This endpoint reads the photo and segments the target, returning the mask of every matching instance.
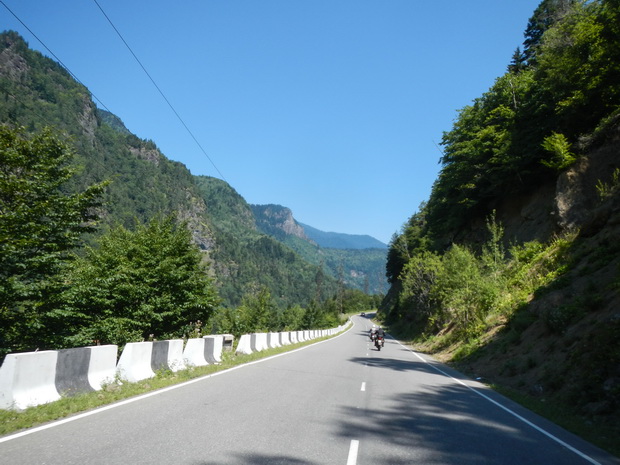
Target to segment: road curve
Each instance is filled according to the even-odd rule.
[[[379,352],[368,342],[369,319],[354,316],[354,326],[341,336],[303,348],[103,408],[18,434],[0,438],[0,462],[10,464],[158,464],[223,465],[291,464],[296,465],[327,464],[426,464],[506,464],[619,465],[620,461],[436,361],[411,351],[389,338]]]

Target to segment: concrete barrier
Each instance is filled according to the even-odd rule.
[[[303,331],[297,331],[297,338],[298,342],[302,342],[306,341],[305,334],[305,332]]]
[[[279,333],[270,332],[272,333],[268,333],[268,339],[267,343],[269,348],[276,348],[281,347],[280,341],[280,337]]]
[[[88,347],[91,353],[88,375],[89,385],[95,390],[100,390],[103,385],[112,383],[115,380],[118,349],[117,345],[104,345]]]
[[[57,392],[63,397],[69,397],[81,393],[90,392],[94,390],[89,382],[88,375],[90,364],[91,353],[90,349],[86,347],[80,348],[64,349],[58,351],[55,371],[55,384]]]
[[[153,344],[153,350],[151,358],[151,369],[155,372],[159,370],[170,370],[175,372],[186,368],[183,357],[183,340],[178,339],[176,340],[154,341]]]
[[[209,364],[216,364],[221,363],[222,359],[221,359],[223,348],[224,340],[224,336],[218,335],[203,336],[203,338],[205,341],[205,347],[204,356]]]
[[[152,342],[152,347],[151,360],[150,365],[153,372],[160,370],[165,370],[169,369],[168,363],[169,341],[166,340],[162,341],[156,341]]]
[[[58,351],[41,351],[17,354],[7,354],[0,370],[0,409],[22,409],[55,401],[61,398],[55,386],[55,374],[58,357]]]
[[[140,342],[136,343],[129,343],[124,347],[117,366],[117,372],[120,379],[130,382],[135,382],[154,377],[155,373],[152,369],[153,342]]]
[[[269,348],[267,342],[267,333],[251,333],[251,347],[253,351],[258,352],[265,350]]]
[[[290,332],[281,332],[279,333],[280,337],[280,341],[279,341],[282,346],[289,345],[291,344],[290,337]]]
[[[290,342],[294,344],[299,342],[297,338],[297,333],[296,331],[292,331],[290,332],[289,333],[289,338]]]
[[[243,334],[245,335],[241,335],[236,351],[236,353],[247,354],[251,354],[253,351],[251,345],[251,339],[252,335],[248,334]]]
[[[184,347],[184,341],[181,339],[176,339],[174,340],[169,340],[168,342],[169,344],[168,357],[167,361],[169,369],[174,372],[183,370],[187,368],[185,364],[183,355]]]
[[[183,354],[183,359],[186,366],[204,366],[209,364],[205,358],[205,340],[202,338],[193,338],[187,340]]]
[[[225,334],[220,336],[224,337],[223,338],[223,351],[233,351],[234,337],[232,334]]]

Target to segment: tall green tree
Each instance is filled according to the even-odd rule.
[[[620,30],[620,6],[618,0],[608,0],[576,4],[566,16],[545,34],[545,38],[540,47],[539,66],[537,77],[540,86],[553,102],[551,117],[557,121],[554,131],[564,133],[569,141],[575,141],[578,136],[593,130],[600,121],[614,112],[617,114],[620,103]]]
[[[57,292],[57,275],[71,257],[70,251],[81,245],[82,235],[93,231],[105,183],[94,184],[81,192],[70,194],[62,189],[75,174],[75,170],[71,165],[74,153],[50,128],[30,136],[23,128],[13,129],[0,125],[0,328],[0,352],[25,350],[45,346],[45,342],[42,338],[43,322],[50,298]]]
[[[544,33],[569,12],[570,8],[576,3],[576,0],[543,0],[536,9],[528,22],[524,35],[524,59],[530,65],[535,65],[537,62],[537,57]]]
[[[50,316],[47,326],[53,330],[56,346],[69,346],[89,344],[94,342],[122,344],[127,342],[149,338],[165,339],[183,336],[188,325],[206,321],[220,302],[200,251],[191,241],[191,234],[184,223],[179,224],[170,216],[165,218],[156,217],[145,225],[137,225],[134,232],[119,225],[101,238],[98,248],[88,248],[84,257],[77,259],[66,275],[66,287],[60,296],[56,312]]]

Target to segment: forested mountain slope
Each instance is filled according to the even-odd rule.
[[[279,205],[251,205],[252,210],[256,219],[257,227],[263,232],[285,243],[311,264],[323,267],[327,275],[337,279],[345,285],[372,294],[385,294],[387,286],[385,275],[385,267],[387,252],[386,246],[379,241],[369,236],[324,232],[296,221],[291,210]]]
[[[444,133],[442,167],[429,198],[411,218],[389,246],[387,272],[392,286],[382,305],[383,318],[418,339],[428,341],[422,346],[456,362],[476,375],[541,399],[553,399],[586,421],[604,425],[616,439],[620,433],[620,246],[620,4],[617,0],[577,1],[543,0],[527,24],[523,49],[517,48],[505,72],[486,93],[461,110],[452,128]]]
[[[106,190],[99,234],[118,224],[131,228],[137,224],[144,224],[157,215],[173,215],[180,220],[187,221],[194,241],[203,252],[204,259],[209,262],[221,296],[228,307],[238,305],[244,297],[266,287],[280,306],[307,305],[319,293],[327,297],[334,295],[337,288],[336,278],[326,276],[320,280],[322,289],[317,290],[316,275],[321,273],[320,267],[309,263],[284,244],[257,230],[251,209],[244,199],[226,183],[214,178],[192,175],[183,164],[167,159],[153,141],[141,139],[131,133],[117,116],[96,108],[87,89],[76,81],[59,64],[28,48],[27,43],[15,32],[7,32],[0,35],[0,87],[4,94],[0,102],[0,123],[25,127],[27,131],[36,132],[48,126],[63,134],[75,152],[76,164],[80,168],[70,187],[78,190],[97,182],[111,180]]]

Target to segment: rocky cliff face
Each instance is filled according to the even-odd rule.
[[[275,236],[290,235],[307,240],[303,227],[298,224],[294,218],[292,212],[289,208],[278,205],[251,205],[257,224],[261,230],[266,231]]]
[[[610,195],[615,187],[614,175],[620,166],[620,117],[608,132],[604,141],[598,146],[594,147],[572,167],[558,178],[555,199],[555,215],[558,227],[562,230],[581,228],[583,234],[590,235],[602,229],[613,214],[614,206],[605,202]]]

